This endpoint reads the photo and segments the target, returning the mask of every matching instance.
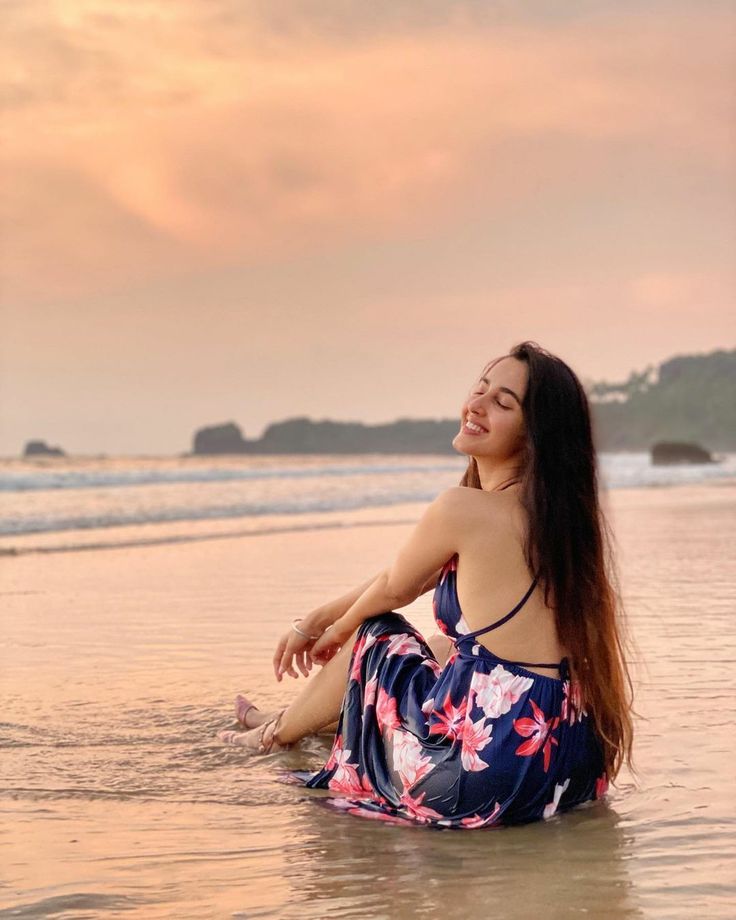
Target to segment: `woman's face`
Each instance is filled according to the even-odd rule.
[[[466,397],[461,409],[461,428],[452,443],[455,449],[470,456],[492,458],[498,461],[509,460],[519,453],[524,444],[525,426],[521,405],[525,396],[528,378],[527,363],[510,356],[506,356],[489,363],[474,382]]]

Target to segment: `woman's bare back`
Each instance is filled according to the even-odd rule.
[[[469,520],[458,555],[457,572],[457,595],[464,619],[471,631],[484,628],[507,614],[524,597],[535,575],[527,567],[523,553],[523,542],[526,525],[526,514],[514,490],[499,492],[484,492],[475,488],[477,511]],[[525,604],[514,617],[496,629],[478,637],[478,642],[500,657],[512,660],[555,662],[569,653],[558,641],[553,610],[545,606],[542,586],[537,585]],[[554,672],[548,669],[528,668],[540,674],[554,677]]]

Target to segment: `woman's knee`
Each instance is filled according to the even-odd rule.
[[[426,639],[426,641],[435,657],[440,664],[444,665],[446,661],[453,643],[451,639],[445,635],[439,632],[433,634]]]

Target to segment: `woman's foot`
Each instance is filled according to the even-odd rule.
[[[278,729],[278,724],[285,708],[259,726],[244,732],[228,730],[218,732],[218,738],[225,743],[243,746],[252,753],[269,754],[289,749],[292,745],[288,743],[282,744],[277,741],[274,736]]]

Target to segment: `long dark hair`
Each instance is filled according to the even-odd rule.
[[[528,365],[528,384],[522,404],[526,435],[520,474],[520,498],[529,520],[524,552],[530,571],[538,573],[546,604],[555,610],[559,641],[570,650],[572,677],[577,683],[583,705],[590,711],[603,746],[607,777],[613,781],[624,761],[631,765],[633,734],[632,711],[632,682],[624,656],[623,607],[614,557],[614,537],[599,502],[598,467],[589,402],[579,379],[565,362],[529,340],[514,346],[508,354]],[[471,457],[460,485],[481,488],[476,460]]]

